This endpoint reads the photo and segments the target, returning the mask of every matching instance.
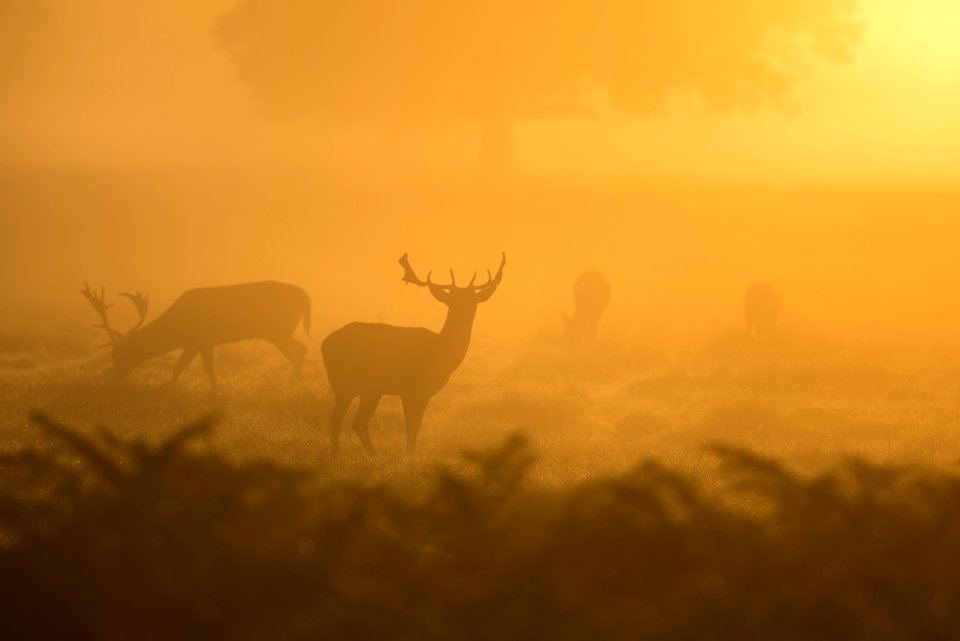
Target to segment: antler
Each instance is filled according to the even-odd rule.
[[[424,281],[418,278],[410,265],[407,253],[404,253],[400,258],[398,262],[404,269],[404,275],[401,280],[408,284],[414,284],[420,286],[426,286],[430,283],[428,281]]]
[[[506,259],[505,252],[502,252],[502,259],[497,273],[495,277],[491,277],[491,273],[489,269],[487,270],[488,274],[488,280],[485,284],[477,285],[473,284],[476,278],[476,272],[468,287],[474,290],[478,290],[485,289],[489,287],[495,287],[499,285],[502,279],[504,267],[506,263]]]
[[[450,285],[442,285],[431,282],[432,271],[428,272],[427,280],[424,281],[417,277],[410,264],[407,253],[404,253],[401,257],[398,262],[404,269],[404,275],[401,280],[405,283],[444,289],[456,288],[455,281]],[[453,279],[453,272],[451,268],[451,276]]]
[[[102,287],[99,295],[85,282],[81,294],[85,297],[101,318],[101,324],[91,326],[102,329],[107,332],[110,342],[106,345],[113,345],[117,339],[121,334],[109,326],[107,315],[108,310],[113,304],[106,304],[104,300],[105,296],[105,292]]]
[[[492,275],[489,269],[487,270],[488,274],[488,281],[480,285],[474,285],[476,278],[476,273],[475,271],[469,285],[461,288],[456,285],[454,271],[450,269],[451,280],[451,284],[447,285],[442,285],[434,283],[429,279],[433,271],[429,272],[426,282],[417,277],[410,264],[407,253],[403,254],[398,262],[404,269],[403,282],[420,286],[429,286],[444,289],[471,289],[475,291],[497,286],[501,281],[506,260],[505,251],[502,254],[502,260],[496,276]]]
[[[136,330],[140,328],[144,322],[149,308],[149,294],[138,290],[134,293],[122,292],[117,295],[126,297],[134,304],[139,316],[138,322],[128,330],[128,333]]]
[[[134,293],[123,292],[118,295],[128,298],[134,304],[139,316],[139,321],[125,333],[119,331],[109,326],[107,312],[114,305],[105,303],[105,292],[102,286],[99,295],[85,282],[81,294],[85,297],[101,318],[101,324],[92,326],[103,330],[108,333],[109,341],[105,346],[113,346],[117,340],[127,334],[140,328],[144,322],[149,308],[149,295],[138,290]]]

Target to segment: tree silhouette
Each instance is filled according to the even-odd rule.
[[[860,32],[855,0],[498,0],[468,3],[445,0],[355,0],[323,3],[300,0],[241,0],[237,7],[221,17],[214,32],[218,43],[231,57],[266,114],[276,117],[314,117],[328,122],[405,128],[428,122],[477,122],[481,131],[481,163],[494,171],[508,169],[512,156],[510,125],[513,117],[581,114],[591,108],[590,97],[602,92],[616,110],[637,116],[661,111],[667,91],[692,91],[706,107],[720,111],[755,108],[790,87],[797,62],[814,56],[836,62],[847,60]]]

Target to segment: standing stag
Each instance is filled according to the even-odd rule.
[[[565,327],[567,340],[572,343],[576,344],[593,342],[596,336],[600,320],[610,300],[610,286],[605,276],[599,271],[588,271],[581,274],[574,285],[574,313],[572,318],[564,314]]]
[[[250,339],[264,339],[274,344],[291,362],[296,376],[301,373],[306,347],[291,336],[301,320],[306,331],[310,329],[310,302],[305,290],[292,285],[269,281],[265,282],[193,289],[185,292],[164,312],[149,323],[143,325],[149,306],[148,295],[142,292],[118,294],[131,300],[139,315],[139,322],[124,334],[109,326],[107,313],[112,304],[105,303],[103,288],[98,295],[86,284],[81,292],[99,314],[102,323],[94,326],[106,331],[112,349],[118,376],[125,377],[142,361],[179,349],[182,353],[174,368],[172,381],[176,382],[183,371],[197,355],[201,356],[213,390],[217,389],[214,361],[214,347],[221,344]]]
[[[773,335],[782,305],[781,299],[771,284],[764,281],[757,281],[748,286],[744,300],[744,314],[747,332],[750,335],[762,340],[769,338]]]
[[[429,273],[426,281],[419,279],[413,271],[405,253],[398,261],[404,269],[403,282],[428,288],[434,298],[449,307],[445,322],[439,334],[424,328],[400,327],[377,323],[351,323],[331,333],[322,344],[322,355],[335,399],[331,422],[331,443],[334,453],[338,452],[341,427],[345,415],[354,398],[360,396],[360,404],[353,421],[353,427],[367,452],[373,454],[374,448],[368,432],[368,425],[383,394],[400,396],[405,420],[407,449],[413,452],[425,409],[432,396],[444,387],[453,371],[459,366],[467,353],[477,305],[486,301],[493,295],[501,281],[506,258],[504,252],[497,276],[491,276],[488,269],[488,282],[475,286],[476,274],[466,287],[457,287],[452,269],[450,285],[441,285],[431,282]]]

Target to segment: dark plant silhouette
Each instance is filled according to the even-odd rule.
[[[285,0],[242,0],[218,22],[214,36],[267,114],[279,117],[314,117],[327,122],[385,127],[409,127],[424,123],[471,121],[481,124],[481,163],[490,171],[507,171],[512,163],[511,121],[518,116],[579,115],[595,112],[597,90],[607,95],[613,108],[633,115],[662,112],[667,92],[688,90],[711,110],[750,110],[780,95],[791,84],[793,63],[813,55],[835,62],[847,60],[860,32],[855,0],[725,0],[677,0],[654,2],[568,0],[462,3],[415,0],[386,3],[362,0],[341,5]]]
[[[139,314],[139,322],[124,334],[109,325],[108,310],[112,305],[105,302],[103,289],[98,295],[87,284],[81,292],[100,316],[101,322],[97,327],[105,331],[112,349],[118,376],[125,377],[142,361],[179,349],[183,351],[175,366],[172,380],[176,383],[183,370],[200,354],[213,389],[217,388],[214,360],[214,347],[224,343],[252,339],[264,339],[275,345],[292,363],[295,377],[300,375],[307,348],[291,336],[301,321],[306,331],[310,329],[310,301],[304,289],[288,284],[267,281],[263,282],[193,289],[185,292],[164,312],[150,323],[143,325],[149,308],[148,296],[141,292],[119,294],[131,300]]]
[[[478,304],[485,302],[495,293],[502,279],[506,259],[504,253],[496,277],[489,273],[487,282],[475,286],[476,273],[466,287],[457,287],[452,269],[450,285],[438,285],[430,280],[431,273],[425,281],[417,277],[404,254],[399,261],[404,269],[403,282],[427,287],[434,298],[448,307],[447,319],[439,333],[423,328],[397,327],[380,323],[351,323],[331,333],[322,343],[322,355],[335,400],[331,423],[331,444],[334,451],[338,449],[341,424],[350,405],[356,397],[360,396],[360,403],[352,425],[368,453],[374,450],[368,431],[368,424],[383,395],[396,395],[401,397],[406,426],[407,449],[413,451],[426,406],[434,395],[444,387],[453,371],[460,365],[467,353]]]
[[[526,439],[517,435],[491,451],[468,454],[462,466],[439,470],[420,492],[393,485],[329,480],[267,462],[231,463],[202,443],[211,433],[213,418],[198,419],[157,445],[120,439],[103,430],[94,438],[38,412],[31,419],[52,443],[5,454],[0,459],[0,574],[5,582],[0,609],[4,638],[271,639],[337,638],[420,639],[806,639],[855,641],[871,639],[953,639],[960,616],[960,519],[953,507],[960,498],[960,479],[956,472],[880,466],[854,460],[834,470],[800,477],[776,461],[717,444],[718,477],[710,483],[650,460],[620,475],[568,487],[538,488],[525,478],[536,460]]]
[[[595,340],[601,318],[610,301],[610,286],[605,276],[599,271],[586,271],[579,276],[573,288],[574,298],[574,312],[572,317],[564,315],[566,335],[568,341],[575,344],[590,343]]]
[[[782,301],[773,286],[769,282],[759,281],[753,283],[749,286],[745,295],[743,304],[746,329],[749,334],[759,339],[768,339],[775,333],[777,322],[782,305]]]

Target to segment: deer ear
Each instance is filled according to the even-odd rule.
[[[474,299],[477,303],[482,303],[487,301],[493,294],[497,290],[497,286],[493,286],[479,291],[475,294]]]
[[[449,304],[449,293],[440,287],[432,285],[429,285],[429,290],[435,299],[445,304]]]

